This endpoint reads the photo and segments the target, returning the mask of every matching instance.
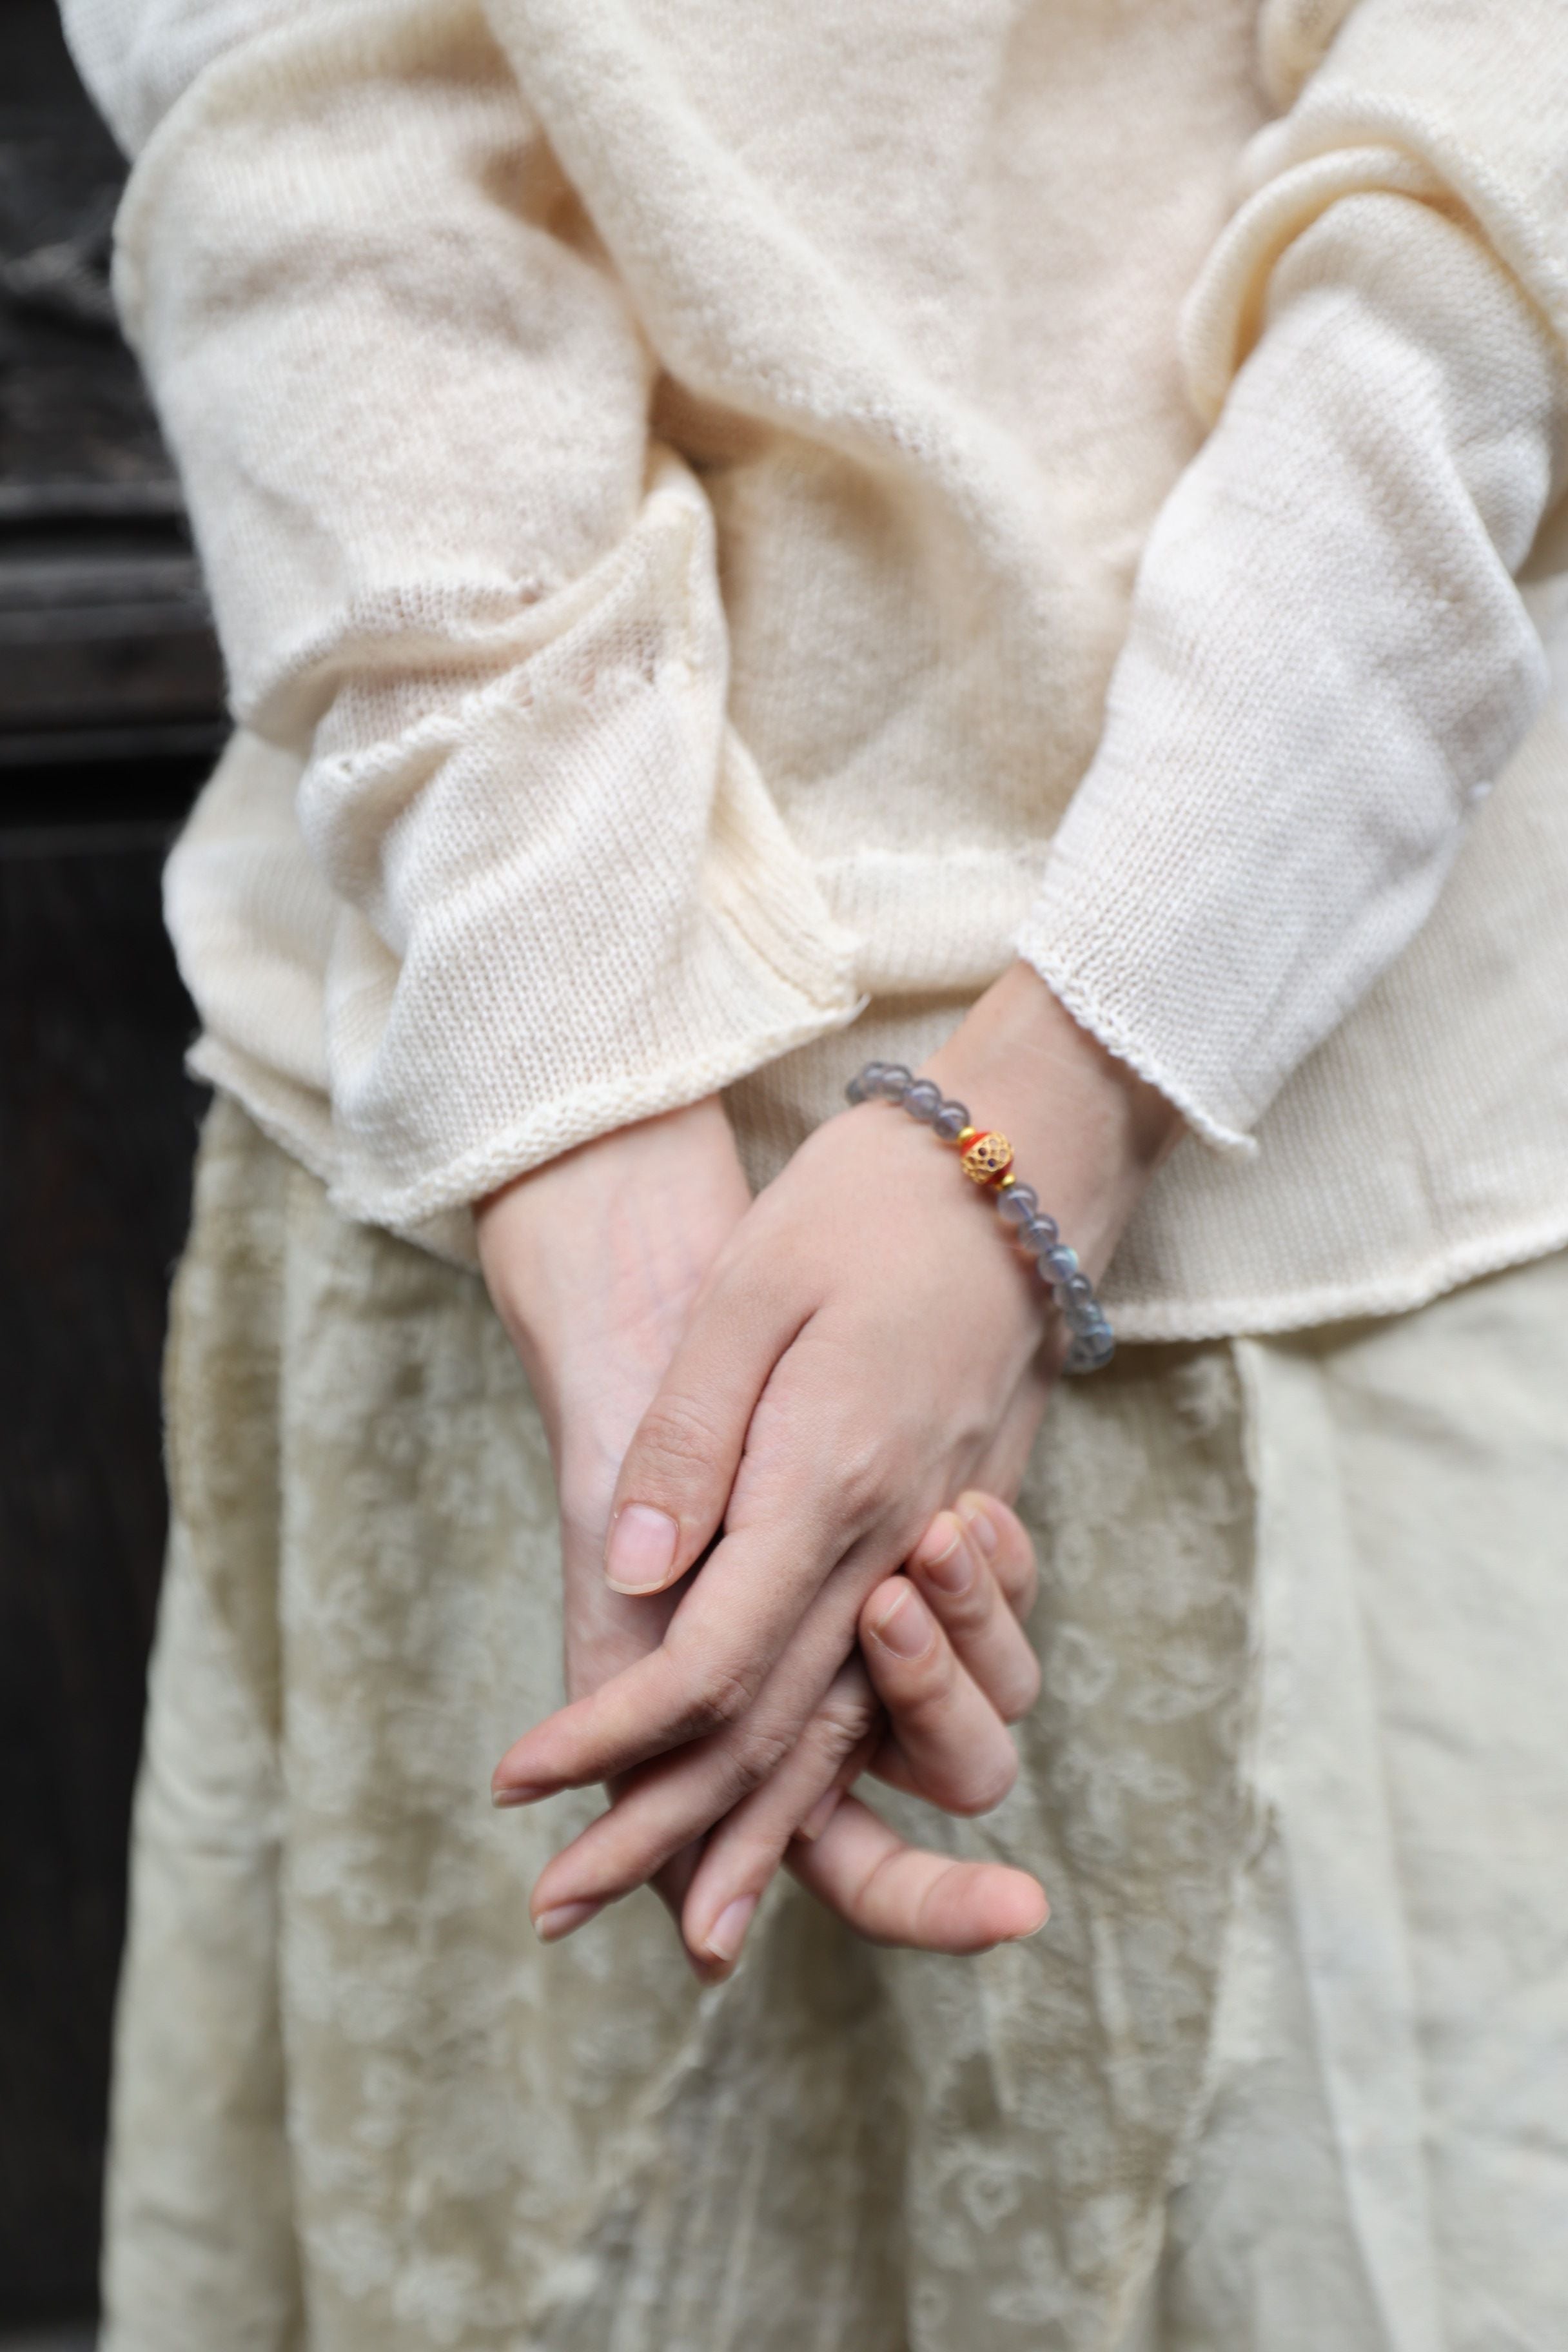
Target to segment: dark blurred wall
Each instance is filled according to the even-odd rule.
[[[0,827],[0,2327],[93,2309],[110,2017],[122,1933],[126,1829],[163,1534],[158,1386],[167,1275],[182,1239],[197,1102],[180,1068],[192,1019],[161,929],[161,827],[122,820],[117,826]]]
[[[132,363],[106,311],[107,226],[122,166],[72,76],[49,0],[0,0],[0,2334],[94,2311],[110,2012],[123,1930],[125,1838],[163,1533],[158,1384],[167,1276],[183,1237],[198,1099],[180,1068],[193,1021],[160,926],[159,877],[164,845],[221,731],[219,673],[174,482]]]

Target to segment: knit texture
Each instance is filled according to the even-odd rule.
[[[1164,1088],[1215,1142],[1239,1144],[1290,1073],[1339,1023],[1429,918],[1476,806],[1547,690],[1547,659],[1514,582],[1552,494],[1562,379],[1547,332],[1461,224],[1401,194],[1345,194],[1292,241],[1272,272],[1263,338],[1234,383],[1208,446],[1167,499],[1149,541],[1097,757],[1060,829],[1021,946],[1077,1014]]]
[[[195,1061],[329,1182],[340,1210],[468,1255],[468,1203],[504,1178],[610,1127],[749,1078],[866,1014],[923,1037],[1022,949],[1085,1024],[1178,1102],[1200,1137],[1163,1174],[1112,1276],[1130,1333],[1261,1328],[1405,1303],[1568,1234],[1568,947],[1540,898],[1568,864],[1564,740],[1523,570],[1552,570],[1568,388],[1568,28],[1555,0],[1521,0],[1502,22],[1479,0],[1145,0],[1130,11],[981,5],[735,14],[701,0],[492,0],[492,5],[67,0],[78,56],[137,162],[120,235],[120,295],[187,481],[241,730],[170,867],[170,926],[205,1025]],[[1489,856],[1466,837],[1498,778],[1502,790]]]

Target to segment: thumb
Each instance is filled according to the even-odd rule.
[[[759,1285],[736,1274],[718,1276],[701,1298],[658,1391],[626,1448],[613,1497],[605,1562],[605,1579],[617,1592],[646,1596],[666,1591],[695,1566],[722,1525],[753,1410],[779,1357],[795,1334],[782,1300],[771,1300]]]

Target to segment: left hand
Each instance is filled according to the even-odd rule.
[[[603,1559],[617,1474],[628,1444],[668,1369],[679,1332],[720,1251],[750,1206],[751,1197],[722,1102],[714,1096],[605,1134],[523,1174],[476,1205],[475,1228],[481,1268],[493,1306],[525,1370],[549,1440],[560,1511],[564,1666],[568,1696],[580,1698],[658,1646],[675,1596],[633,1601],[606,1585]],[[699,1854],[695,1849],[671,1857],[657,1876],[658,1890],[677,1917]]]
[[[621,1469],[606,1568],[614,1584],[653,1596],[685,1577],[722,1525],[722,1537],[678,1605],[658,1650],[527,1734],[501,1761],[497,1784],[525,1797],[613,1777],[664,1759],[542,1874],[534,1910],[602,1902],[631,1890],[781,1767],[851,1646],[860,1609],[945,1498],[969,1486],[1015,1492],[1061,1351],[1032,1267],[1005,1244],[990,1202],[971,1192],[932,1136],[885,1106],[869,1104],[817,1129],[745,1216],[724,1248]],[[1017,964],[981,1000],[929,1072],[1014,1136],[1021,1168],[1097,1273],[1154,1167],[1181,1130],[1171,1106],[1079,1029],[1028,967]]]

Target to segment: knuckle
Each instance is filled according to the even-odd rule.
[[[874,1703],[868,1696],[824,1701],[811,1727],[812,1742],[820,1758],[835,1767],[846,1760],[868,1732],[875,1712]]]
[[[710,1417],[687,1397],[658,1398],[649,1408],[637,1433],[632,1451],[635,1467],[632,1482],[640,1493],[648,1481],[682,1491],[710,1474],[724,1456],[723,1436]]]
[[[844,1432],[835,1447],[834,1475],[835,1515],[851,1526],[863,1527],[879,1517],[894,1490],[894,1461],[884,1432],[850,1430]]]
[[[702,1717],[712,1728],[726,1728],[739,1723],[752,1706],[755,1694],[754,1678],[740,1669],[715,1664],[706,1669],[698,1680],[696,1697]]]
[[[732,1761],[736,1779],[743,1789],[754,1789],[772,1778],[787,1758],[795,1743],[789,1734],[775,1726],[748,1727],[735,1742]]]
[[[719,1661],[701,1661],[688,1673],[672,1728],[678,1740],[688,1740],[728,1730],[741,1721],[752,1705],[756,1691],[755,1678],[742,1668]]]

